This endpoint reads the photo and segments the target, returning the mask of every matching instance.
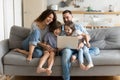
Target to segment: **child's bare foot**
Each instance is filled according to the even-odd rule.
[[[94,65],[91,63],[87,65],[86,70],[87,70],[93,67]]]
[[[28,57],[27,59],[26,59],[28,63],[33,59]]]
[[[53,71],[47,68],[46,71],[47,75],[50,76],[52,72]]]
[[[86,70],[86,66],[84,64],[80,64],[80,67],[82,70]]]
[[[71,60],[71,62],[75,63],[77,60],[76,61],[76,56],[74,55],[72,55]]]
[[[38,67],[36,71],[36,73],[46,72],[46,69],[44,68],[40,68]]]
[[[30,55],[29,55],[26,60],[29,62],[32,60],[32,56]]]

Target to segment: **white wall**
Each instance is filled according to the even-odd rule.
[[[4,25],[5,33],[4,31],[5,35],[5,39],[9,38],[9,35],[11,26],[15,25],[14,24],[14,11],[13,4],[13,0],[4,0]]]
[[[22,0],[14,0],[14,24],[20,26],[22,26]]]
[[[10,30],[13,25],[23,26],[22,25],[22,6],[21,8],[22,4],[22,0],[0,0],[0,41],[4,39],[5,39],[9,38]]]
[[[103,12],[108,12],[109,8],[109,5],[113,5],[112,6],[115,12],[120,12],[120,4],[119,6],[120,0],[85,0],[82,2],[78,2],[80,6],[80,8],[75,8],[71,5],[67,7],[61,8],[60,6],[59,8],[60,12],[62,9],[62,11],[68,9],[72,11],[72,10],[75,11],[75,10],[80,11],[86,11],[88,6],[89,6],[94,10],[101,10]],[[91,17],[95,18],[93,17],[95,17],[108,19],[109,18],[108,22],[107,25],[105,25],[106,23],[107,22],[103,22],[104,24],[102,25],[101,23],[99,24],[103,26],[120,26],[120,15],[112,14],[114,15],[105,15],[101,14],[103,15],[99,14],[83,14],[85,15],[81,14],[73,14],[74,18],[73,17],[74,21],[82,22],[80,23],[82,23],[86,25],[88,24],[86,23],[90,24],[92,20]],[[51,0],[47,0],[48,2],[48,6],[52,4],[60,4],[58,3],[62,0],[56,0],[58,1],[54,0],[50,1]],[[62,14],[61,16],[62,13],[59,14],[57,14],[58,20],[61,20],[59,21],[63,22],[62,18]]]
[[[98,10],[108,11],[109,5],[113,5],[115,11],[120,11],[120,4],[119,6],[120,0],[85,0],[83,1],[85,2],[80,4],[83,5],[85,7],[86,7],[90,5],[93,9]]]
[[[78,2],[79,6],[80,4],[80,9],[77,10],[82,10],[86,9],[86,7],[90,6],[93,8],[91,9],[100,10],[107,11],[110,4],[113,5],[115,11],[120,11],[120,4],[119,6],[120,0],[85,0],[82,2]],[[58,3],[62,0],[47,0],[48,2],[47,1],[48,5],[48,6],[52,4],[60,4]],[[65,1],[67,0],[63,0]],[[63,9],[65,9],[64,7]],[[80,0],[78,0],[78,1],[79,1]]]
[[[4,39],[4,27],[2,26],[4,26],[3,13],[3,0],[0,0],[0,41]]]

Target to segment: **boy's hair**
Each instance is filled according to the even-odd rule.
[[[62,31],[62,24],[58,21],[56,21],[55,24],[50,27],[49,26],[49,31],[52,32],[54,32],[55,29],[61,29]]]
[[[75,28],[75,24],[71,21],[67,21],[64,26],[69,26],[74,32]]]

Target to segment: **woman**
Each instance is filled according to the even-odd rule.
[[[56,15],[53,10],[49,9],[48,9],[44,11],[43,12],[37,19],[36,18],[32,24],[32,28],[30,33],[28,37],[23,41],[22,46],[23,49],[15,49],[15,51],[19,52],[28,56],[27,59],[27,61],[31,61],[32,59],[32,57],[36,57],[37,58],[41,57],[43,53],[42,51],[42,47],[44,47],[48,49],[50,48],[45,45],[41,43],[45,34],[46,34],[47,31],[48,33],[48,28],[52,27],[56,21]],[[39,47],[38,45],[39,43]]]

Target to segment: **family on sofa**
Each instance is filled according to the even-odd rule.
[[[56,54],[57,53],[59,52],[59,55],[61,55],[62,65],[62,71],[63,79],[66,80],[70,80],[70,72],[71,62],[75,62],[77,57],[77,60],[78,58],[80,68],[83,70],[87,70],[93,67],[94,65],[90,54],[95,54],[93,55],[99,54],[99,48],[95,47],[91,47],[89,42],[90,38],[90,37],[87,31],[82,25],[73,23],[72,21],[73,15],[72,17],[72,12],[69,10],[67,10],[63,11],[63,18],[64,22],[63,26],[59,21],[58,23],[57,18],[55,13],[53,10],[47,9],[36,19],[34,21],[32,24],[31,29],[31,31],[27,38],[22,42],[22,49],[17,48],[13,51],[19,52],[23,54],[27,55],[27,59],[26,59],[28,63],[33,59],[31,58],[40,58],[40,60],[38,66],[36,70],[37,73],[46,72],[48,76],[52,74],[52,66],[53,66]],[[59,35],[64,36],[62,35],[71,36],[76,36],[79,40],[78,48],[77,49],[73,49],[67,48],[61,49],[57,48],[57,41],[56,41],[57,36],[61,36]],[[47,60],[47,62],[48,67],[47,68],[43,68],[43,66]],[[88,63],[86,66],[84,63],[84,57],[85,57]]]

